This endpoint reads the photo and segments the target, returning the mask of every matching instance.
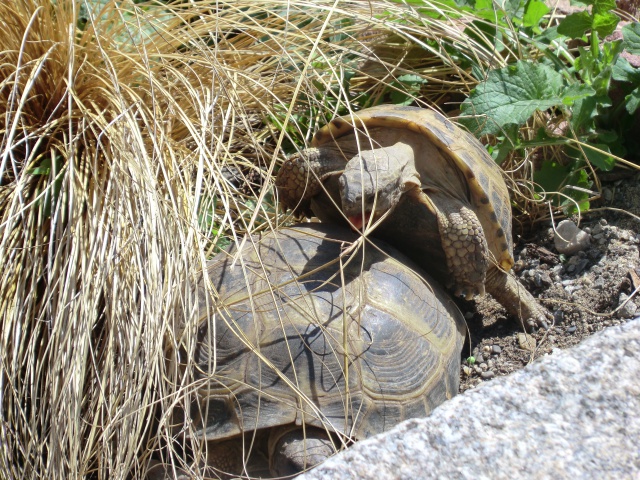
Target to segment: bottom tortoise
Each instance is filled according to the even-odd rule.
[[[341,252],[360,236],[346,228],[316,224],[308,224],[268,234],[255,243],[247,243],[239,254],[234,250],[218,255],[208,267],[207,278],[220,297],[214,301],[201,290],[202,318],[195,355],[198,398],[183,415],[188,415],[190,424],[208,443],[208,468],[227,475],[293,475],[316,464],[347,444],[387,430],[406,418],[422,417],[458,392],[460,361],[465,329],[464,320],[450,297],[412,262],[384,243],[367,244],[341,256]],[[204,315],[206,300],[216,305],[216,315]]]

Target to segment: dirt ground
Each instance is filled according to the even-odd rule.
[[[554,232],[549,221],[525,238],[516,236],[514,272],[520,280],[553,314],[554,320],[548,331],[540,329],[527,336],[515,321],[507,319],[501,306],[489,298],[474,302],[462,302],[460,306],[467,319],[470,339],[464,347],[460,392],[464,391],[484,382],[519,370],[537,358],[577,344],[586,337],[609,326],[617,325],[640,314],[640,296],[636,295],[640,287],[640,263],[639,259],[640,229],[640,216],[640,174],[624,173],[619,178],[603,183],[603,195],[580,220],[580,228],[590,234],[590,246],[574,255],[560,255],[554,245]]]

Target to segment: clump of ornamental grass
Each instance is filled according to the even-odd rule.
[[[112,5],[105,7],[102,19],[92,18],[82,31],[77,28],[78,6],[71,2],[20,0],[0,4],[2,60],[0,68],[0,257],[4,266],[0,275],[1,387],[0,468],[8,478],[78,478],[88,476],[122,478],[134,469],[162,377],[164,338],[178,301],[189,301],[176,287],[198,268],[198,238],[183,236],[191,201],[187,195],[190,182],[180,183],[186,150],[170,136],[170,126],[166,119],[172,102],[152,91],[162,63],[150,64],[152,56],[176,51],[171,43],[127,44],[116,38],[116,33],[125,34],[125,25],[116,21],[120,12]]]
[[[190,403],[198,386],[190,376],[195,330],[202,315],[193,288],[208,258],[225,246],[258,231],[276,228],[284,220],[277,216],[272,177],[286,153],[304,147],[316,129],[337,114],[385,101],[441,105],[467,92],[476,81],[456,65],[465,56],[488,69],[494,58],[488,48],[467,38],[459,23],[426,19],[404,5],[385,2],[232,1],[151,2],[18,0],[0,3],[0,257],[0,469],[9,478],[123,478],[144,476],[152,458],[181,465],[180,451],[192,451],[194,465],[203,449],[196,437],[184,446],[190,425],[171,425],[173,408]]]

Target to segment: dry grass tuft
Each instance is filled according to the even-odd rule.
[[[6,478],[122,478],[143,476],[151,456],[164,445],[173,445],[175,431],[166,423],[174,406],[188,402],[196,386],[177,370],[176,352],[183,346],[188,356],[180,359],[189,367],[189,336],[198,321],[197,301],[191,288],[207,259],[226,242],[241,242],[245,234],[278,226],[270,178],[285,152],[307,140],[320,124],[359,101],[377,102],[398,88],[397,78],[409,72],[428,80],[420,90],[410,92],[420,104],[442,103],[467,91],[475,81],[456,66],[447,43],[487,67],[497,58],[487,47],[471,43],[454,23],[419,20],[409,8],[386,2],[271,1],[193,1],[167,6],[151,2],[143,8],[132,1],[104,2],[101,12],[89,8],[100,3],[39,0],[0,2],[0,257],[4,266],[0,275],[0,468]],[[81,8],[87,22],[81,30],[77,28]]]

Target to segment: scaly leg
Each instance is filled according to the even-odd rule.
[[[487,292],[493,297],[502,305],[503,305],[509,314],[516,316],[527,330],[531,330],[532,327],[536,326],[544,328],[548,328],[547,321],[550,316],[549,312],[543,307],[539,303],[533,296],[513,275],[508,273],[497,267],[490,269],[487,276],[486,285]]]
[[[459,199],[446,195],[439,191],[429,191],[426,196],[436,214],[443,248],[446,257],[448,270],[451,276],[450,286],[454,288],[454,294],[469,299],[476,295],[483,295],[485,291],[485,284],[489,255],[487,243],[481,224],[475,213]]]

